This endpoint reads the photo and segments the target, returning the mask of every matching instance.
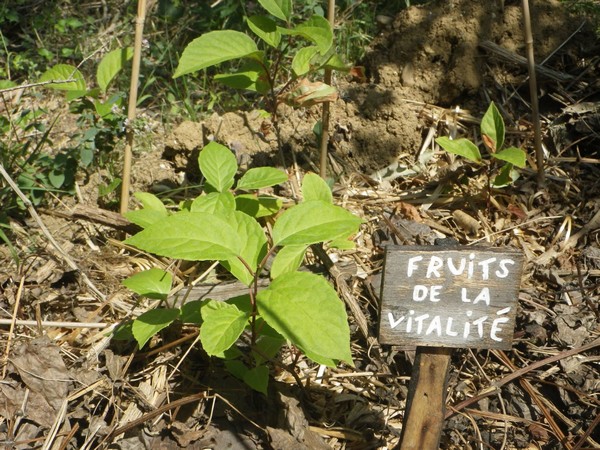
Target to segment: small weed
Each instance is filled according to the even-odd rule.
[[[435,142],[450,153],[458,155],[478,165],[486,167],[490,187],[503,187],[511,184],[518,179],[519,174],[513,167],[524,168],[526,163],[526,155],[523,150],[515,147],[503,148],[505,139],[505,126],[501,115],[494,103],[492,101],[482,120],[480,127],[483,143],[490,155],[490,160],[483,159],[478,147],[475,143],[465,138],[455,139],[453,140],[447,137],[438,137]],[[505,164],[498,167],[500,162]]]

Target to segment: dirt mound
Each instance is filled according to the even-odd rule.
[[[400,13],[389,27],[377,36],[363,61],[368,82],[348,81],[342,75],[337,81],[341,96],[332,108],[332,140],[330,144],[332,156],[352,171],[370,174],[408,156],[415,155],[423,143],[426,128],[444,115],[443,109],[458,107],[480,116],[491,100],[500,98],[512,89],[520,87],[526,80],[527,70],[517,64],[508,65],[480,47],[482,43],[492,42],[512,56],[525,55],[521,2],[474,2],[469,0],[451,1],[440,1],[410,8]],[[268,132],[270,121],[253,113],[235,113],[213,116],[196,128],[204,131],[205,139],[215,138],[241,154],[260,155],[255,165],[281,161],[268,157],[277,154],[277,142],[274,134]],[[580,25],[581,19],[574,19],[559,1],[538,2],[532,12],[536,59],[554,66],[560,71],[570,69],[569,47],[553,54]],[[287,151],[294,151],[307,168],[315,170],[318,159],[316,138],[312,130],[319,117],[320,109],[297,110],[281,106],[281,133]],[[202,136],[196,134],[194,147],[202,147]],[[432,105],[443,108],[436,112],[425,111]]]

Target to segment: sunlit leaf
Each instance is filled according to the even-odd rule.
[[[288,21],[290,19],[292,10],[292,0],[258,0],[259,4],[272,15],[284,21]]]
[[[501,149],[504,144],[505,131],[504,122],[500,113],[494,102],[492,101],[481,122],[481,130],[482,136],[486,136],[492,141],[484,140],[491,153],[494,153]]]
[[[357,232],[361,219],[342,208],[320,200],[313,200],[301,203],[290,208],[281,215],[273,227],[273,235],[274,245],[293,245],[312,244],[339,238],[343,235],[349,236]]]
[[[526,153],[521,149],[514,147],[510,147],[494,154],[493,157],[500,160],[505,161],[515,166],[520,168],[524,168],[526,164]]]
[[[198,160],[200,169],[208,182],[213,187],[219,192],[225,191],[233,186],[234,182],[234,177],[238,167],[236,159],[232,152],[226,147],[213,141],[204,147],[200,153]]]
[[[444,136],[438,138],[435,140],[437,144],[450,153],[458,155],[475,162],[480,162],[482,158],[478,148],[474,143],[467,139],[463,138],[452,140]]]
[[[296,77],[300,77],[307,74],[310,70],[311,66],[311,61],[315,56],[318,52],[318,47],[314,46],[308,46],[302,48],[298,50],[293,59],[291,65],[293,71]]]
[[[274,258],[270,272],[272,280],[283,274],[296,271],[302,263],[308,246],[306,245],[289,245],[281,248]]]
[[[127,244],[158,255],[187,260],[224,260],[234,257],[239,254],[243,246],[238,237],[234,228],[223,218],[203,212],[199,213],[183,211],[159,221],[126,240]]]
[[[264,188],[277,185],[286,182],[288,178],[287,174],[281,170],[271,167],[250,168],[240,179],[237,184],[236,188],[240,190],[252,190]]]
[[[283,34],[299,35],[313,43],[317,46],[321,55],[325,55],[333,45],[333,32],[330,24],[325,17],[314,15],[306,21],[298,25],[292,29],[284,29],[280,28],[280,32]]]
[[[277,213],[281,208],[283,203],[281,199],[269,196],[258,196],[255,194],[242,194],[235,197],[237,210],[244,212],[244,213],[256,218],[270,216]]]
[[[226,261],[222,261],[222,265],[234,275],[239,280],[248,286],[250,286],[254,280],[254,273],[258,269],[258,264],[265,256],[267,249],[267,238],[260,224],[252,217],[240,211],[236,211],[230,215],[230,223],[235,229],[237,238],[242,242],[243,246],[241,250],[235,257],[229,258]],[[252,272],[248,271],[247,264]],[[240,259],[240,258],[246,263],[244,264]]]
[[[166,299],[172,287],[172,276],[170,273],[158,268],[152,268],[137,273],[122,281],[122,284],[137,294],[154,299]]]
[[[53,83],[46,85],[46,87],[59,90],[72,91],[83,91],[87,90],[85,80],[82,74],[76,67],[65,64],[57,64],[43,73],[39,80],[40,82],[59,81],[58,83]]]
[[[106,54],[99,63],[97,69],[97,79],[98,85],[103,92],[106,92],[108,85],[124,67],[129,60],[133,57],[133,47],[126,47],[128,48],[116,49]]]
[[[331,190],[326,181],[321,177],[313,173],[307,173],[302,180],[302,193],[304,201],[321,200],[329,203],[333,203],[333,198]]]
[[[308,349],[312,354],[335,360],[352,361],[350,350],[350,335],[345,308],[343,303],[337,296],[336,292],[323,277],[311,273],[299,272],[295,272],[282,275],[273,281],[269,288],[259,292],[257,296],[257,304],[261,317],[280,334],[304,351]]]
[[[241,32],[230,30],[219,30],[206,33],[192,41],[184,50],[180,59],[179,64],[174,74],[174,78],[231,60],[247,57],[256,57],[260,54],[254,41],[248,36]]]
[[[229,304],[225,302],[211,300],[201,307],[201,313],[203,322],[200,331],[200,336],[203,348],[210,355],[218,355],[231,347],[238,340],[245,327],[249,316],[246,312],[241,311],[234,305]]]
[[[168,326],[179,317],[180,310],[175,308],[176,309],[159,308],[150,310],[144,313],[134,320],[131,329],[133,335],[137,342],[140,349],[144,347],[148,340],[157,333]]]

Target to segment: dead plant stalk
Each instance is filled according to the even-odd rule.
[[[544,162],[544,156],[541,139],[541,130],[538,99],[533,40],[529,4],[529,0],[523,0],[523,9],[524,27],[528,66],[530,95],[531,97],[532,119],[534,130],[534,144],[537,168],[537,181],[540,188],[544,185],[545,181]]]
[[[133,122],[136,117],[136,109],[140,68],[141,54],[143,33],[146,11],[146,0],[139,0],[136,21],[135,37],[130,90],[128,105],[126,144],[124,154],[120,208],[121,214],[125,214],[128,210],[132,157],[132,150],[134,142],[134,133]]]

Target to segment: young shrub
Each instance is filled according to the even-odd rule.
[[[288,176],[282,171],[269,167],[249,169],[236,183],[237,162],[229,149],[212,141],[200,152],[199,165],[206,179],[205,191],[186,208],[169,215],[149,193],[140,198],[145,206],[142,210],[129,212],[127,217],[145,229],[125,242],[142,250],[166,257],[196,261],[217,261],[248,288],[245,295],[224,301],[208,300],[187,303],[177,313],[172,309],[160,309],[147,312],[133,321],[132,332],[140,347],[155,333],[176,319],[192,321],[200,326],[200,340],[204,349],[209,355],[223,358],[228,369],[254,389],[266,393],[268,378],[267,363],[287,341],[315,361],[332,367],[340,361],[352,363],[350,348],[350,333],[344,305],[331,285],[320,275],[299,271],[306,249],[313,243],[346,241],[358,231],[361,219],[333,203],[330,189],[325,182],[313,174],[306,175],[303,182],[304,202],[283,209],[281,200],[259,194],[258,190],[285,182]],[[125,283],[143,296],[164,296],[166,285],[165,276],[153,269],[146,281],[137,273],[135,283],[130,279]],[[258,281],[267,275],[266,263],[274,255],[270,273],[270,285],[259,292]],[[235,344],[243,341],[250,345],[250,354],[242,352]],[[263,218],[268,215],[272,228],[263,226]]]

